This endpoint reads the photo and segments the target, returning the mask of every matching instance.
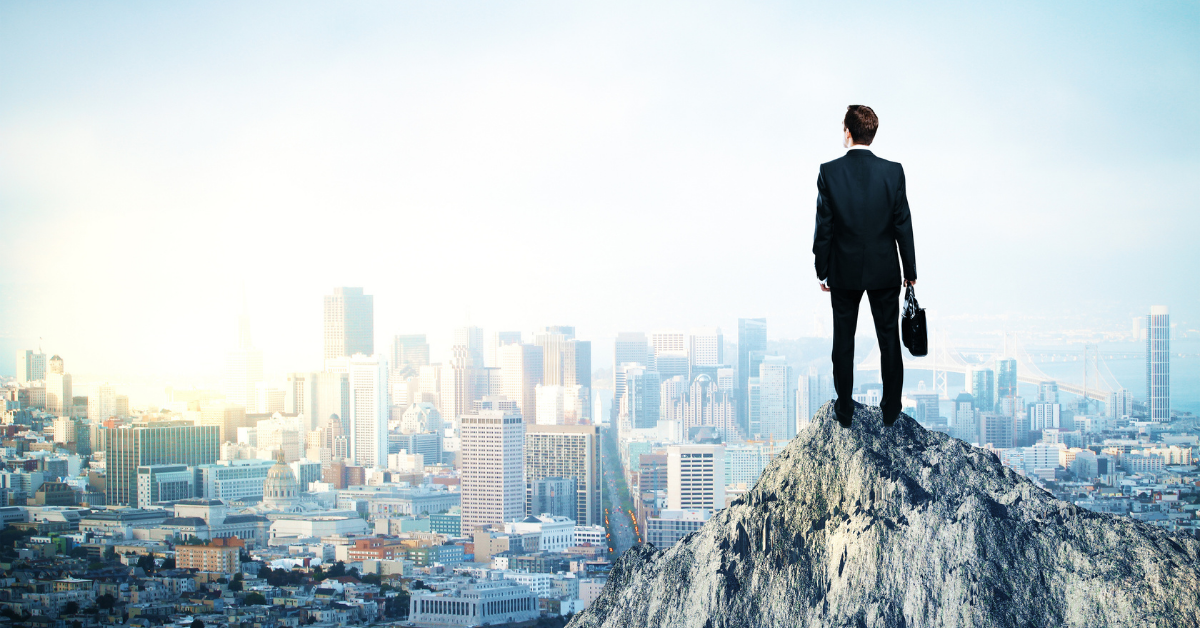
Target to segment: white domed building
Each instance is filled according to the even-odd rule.
[[[284,460],[283,450],[279,449],[276,454],[276,462],[268,472],[263,488],[263,495],[262,506],[266,510],[289,512],[295,511],[299,508],[301,500],[301,493],[299,484],[291,468]]]

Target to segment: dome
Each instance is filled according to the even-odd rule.
[[[269,470],[263,486],[263,504],[271,509],[288,510],[295,508],[300,502],[300,489],[299,484],[289,465],[284,461],[282,449],[276,453],[276,462]]]

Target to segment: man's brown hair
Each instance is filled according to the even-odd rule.
[[[850,105],[844,118],[844,124],[851,134],[854,143],[870,146],[878,128],[878,117],[870,107],[863,105]]]

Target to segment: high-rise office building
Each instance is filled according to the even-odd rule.
[[[997,399],[1014,398],[1019,395],[1018,386],[1017,360],[1011,359],[1003,359],[998,361],[997,388]]]
[[[481,369],[475,369],[470,347],[457,344],[451,347],[451,357],[443,368],[441,383],[442,401],[440,405],[441,414],[448,421],[456,424],[460,416],[470,412],[472,402],[483,395],[476,395],[476,384],[480,383],[475,373]],[[463,328],[470,330],[477,330],[480,328]]]
[[[1120,418],[1132,415],[1133,411],[1133,396],[1132,392],[1124,388],[1119,389],[1110,394],[1108,402],[1107,413],[1110,418]]]
[[[388,396],[388,365],[382,355],[366,356],[360,354],[344,360],[348,360],[349,406],[349,421],[343,422],[349,443],[349,458],[354,465],[366,468],[385,468],[387,458],[387,427],[390,411]]]
[[[324,296],[324,357],[328,359],[352,356],[356,354],[374,355],[373,296],[364,294],[362,287],[339,287],[334,289],[333,294]]]
[[[511,344],[522,344],[522,333],[518,331],[494,331],[486,333],[485,348],[485,362],[487,367],[500,367],[499,351],[500,347]]]
[[[721,329],[717,327],[693,329],[689,337],[688,354],[691,366],[699,367],[716,367],[724,364],[723,335]]]
[[[16,371],[15,376],[19,383],[24,384],[34,381],[39,381],[45,379],[46,369],[46,355],[39,350],[36,352],[29,350],[18,350],[16,353]]]
[[[686,332],[680,330],[657,330],[650,333],[650,341],[655,357],[663,353],[673,353],[687,355],[688,345]]]
[[[1056,403],[1040,403],[1031,404],[1028,410],[1029,428],[1029,432],[1039,432],[1046,429],[1057,429],[1061,427],[1061,416],[1060,405]]]
[[[485,526],[518,520],[524,517],[526,510],[525,457],[526,426],[520,415],[500,410],[488,410],[462,416],[461,421],[461,484],[462,532],[467,533]]]
[[[951,436],[973,444],[979,444],[980,431],[974,398],[971,394],[964,392],[958,395],[954,403],[954,421],[951,431]]]
[[[239,316],[237,344],[235,348],[226,353],[226,357],[222,389],[228,402],[242,406],[253,412],[256,407],[256,385],[263,380],[263,360],[261,351],[253,347],[250,330],[249,318],[243,307],[243,313]]]
[[[482,328],[473,326],[464,326],[453,329],[453,346],[460,346],[465,348],[470,361],[469,366],[478,368],[485,366],[484,332]]]
[[[541,348],[543,357],[543,385],[556,386],[574,385],[573,381],[568,385],[568,378],[573,380],[575,375],[575,349],[573,340],[568,339],[563,333],[539,332],[534,334],[533,344]]]
[[[1039,383],[1039,394],[1038,401],[1041,403],[1059,403],[1058,390],[1057,382],[1053,381],[1043,381]]]
[[[256,426],[257,418],[248,418],[246,408],[239,405],[221,402],[207,403],[201,407],[199,425],[206,426],[212,426],[217,427],[218,443],[232,442],[237,441],[237,433],[239,428]]]
[[[542,479],[550,477],[572,478],[576,484],[576,511],[571,517],[581,525],[599,525],[603,523],[600,428],[590,425],[528,425],[525,434],[525,474],[527,486],[531,493],[533,484]]]
[[[793,380],[791,368],[783,356],[765,356],[759,368],[758,382],[760,387],[758,399],[759,407],[758,413],[759,431],[756,436],[761,439],[773,439],[779,441],[788,441],[795,435],[796,423],[792,415],[794,398],[791,384]]]
[[[989,412],[979,413],[979,424],[980,444],[989,445],[998,449],[1006,449],[1014,446],[1014,422],[1013,417]]]
[[[682,396],[682,410],[679,414],[682,421],[682,436],[686,439],[691,437],[693,430],[698,428],[709,427],[717,431],[725,442],[736,440],[738,436],[737,429],[736,400],[733,391],[720,388],[708,374],[701,374],[694,379]]]
[[[815,366],[810,366],[807,371],[798,378],[797,395],[797,430],[802,429],[810,423],[812,418],[823,405],[836,397],[831,376],[827,375],[820,375]]]
[[[88,396],[88,404],[87,415],[89,420],[93,425],[97,425],[110,418],[117,416],[116,395],[115,388],[107,383],[94,385]]]
[[[976,407],[981,412],[993,412],[995,405],[995,373],[991,369],[983,368],[976,368],[970,373],[972,393]]]
[[[755,439],[762,433],[761,420],[761,387],[759,377],[752,377],[747,380],[745,397],[749,408],[746,413],[746,424],[745,432],[750,438]]]
[[[45,384],[46,398],[45,407],[46,411],[61,416],[70,417],[73,409],[73,400],[72,379],[71,375],[65,372],[64,364],[61,357],[56,355],[51,358],[49,371],[45,374]]]
[[[580,386],[589,391],[592,386],[592,372],[591,341],[575,340],[575,379],[574,384]]]
[[[650,365],[654,354],[645,334],[641,332],[619,332],[614,343],[614,360],[613,364],[614,392],[612,414],[613,420],[619,413],[620,401],[625,393],[625,376],[622,365],[631,364]]]
[[[537,423],[536,410],[536,387],[543,382],[543,348],[536,345],[516,344],[509,344],[499,348],[504,395],[516,403],[525,422],[531,424]]]
[[[749,427],[748,423],[750,406],[749,401],[749,378],[758,376],[758,365],[765,354],[767,343],[767,322],[765,318],[755,318],[751,319],[739,318],[738,323],[738,347],[739,409],[743,429]]]
[[[390,358],[390,364],[393,370],[411,370],[414,374],[423,366],[430,364],[430,347],[424,334],[414,334],[410,335],[394,335]]]
[[[139,503],[137,488],[137,468],[146,465],[178,464],[192,466],[215,463],[219,456],[218,428],[214,426],[194,426],[187,422],[179,426],[173,422],[157,422],[110,429],[102,428],[99,432],[106,463],[106,497],[108,506],[139,507],[149,505]]]
[[[1147,403],[1148,419],[1157,422],[1168,422],[1170,418],[1170,355],[1169,351],[1170,329],[1168,306],[1153,306],[1147,320],[1146,371]]]
[[[635,429],[656,428],[660,417],[661,403],[661,380],[658,373],[645,367],[626,364],[623,368],[625,384],[625,393],[620,402],[620,410],[624,423]]]
[[[723,445],[699,444],[695,445],[674,445],[667,448],[668,472],[667,510],[704,510],[715,511],[725,507],[725,474],[724,467],[725,453]]]
[[[655,369],[664,381],[672,378],[678,376],[686,381],[691,379],[691,368],[688,360],[688,356],[685,352],[667,351],[655,355]]]

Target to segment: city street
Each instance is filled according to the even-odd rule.
[[[615,551],[611,552],[611,556],[614,560],[622,553],[638,541],[638,536],[628,508],[632,506],[625,484],[619,457],[616,452],[616,447],[608,435],[604,436],[602,449],[604,490],[605,525],[610,535],[609,544]]]

